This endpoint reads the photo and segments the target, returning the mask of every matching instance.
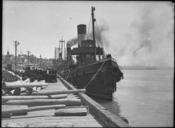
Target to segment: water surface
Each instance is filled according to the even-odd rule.
[[[168,70],[162,69],[164,70],[122,70],[124,74],[124,79],[120,81],[117,85],[117,90],[114,94],[113,96],[114,98],[112,102],[100,102],[103,106],[107,108],[114,113],[125,117],[129,120],[129,124],[132,126],[173,126],[173,112],[174,114],[173,103],[174,99],[173,98],[173,88],[174,74],[173,70]]]

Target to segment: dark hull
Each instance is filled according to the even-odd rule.
[[[68,81],[73,84],[76,88],[86,88],[86,93],[91,97],[98,98],[106,100],[112,100],[112,97],[113,93],[116,89],[116,82],[120,81],[120,78],[121,80],[123,74],[120,70],[116,62],[111,59],[107,59],[107,60],[102,61],[87,65],[86,66],[76,67],[75,68],[70,70],[70,72],[68,76],[66,76]],[[94,79],[91,78],[93,77]],[[92,82],[89,82],[90,81]]]

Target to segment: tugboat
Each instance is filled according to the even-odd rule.
[[[93,98],[99,98],[105,100],[112,100],[113,94],[113,93],[116,89],[116,82],[118,82],[123,78],[123,74],[120,69],[116,61],[110,54],[109,54],[105,56],[103,48],[99,47],[96,47],[95,30],[94,23],[96,20],[94,16],[95,7],[91,7],[92,25],[92,33],[93,39],[86,39],[87,34],[86,33],[86,25],[84,24],[80,24],[77,26],[78,36],[78,47],[76,48],[71,49],[71,47],[67,42],[67,68],[59,72],[62,77],[71,83],[77,88],[80,89],[85,88],[86,90],[86,94]],[[77,57],[76,58],[75,62],[73,62],[73,56]]]

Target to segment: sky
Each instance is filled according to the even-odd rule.
[[[133,65],[156,66],[167,66],[174,67],[174,4],[170,2],[148,2],[140,1],[142,2],[100,1],[3,1],[3,38],[2,42],[3,50],[3,54],[6,54],[8,49],[11,54],[15,53],[14,43],[15,39],[21,43],[18,47],[18,54],[25,54],[29,51],[38,57],[42,55],[43,58],[54,58],[54,48],[59,46],[58,45],[59,40],[63,38],[66,42],[74,38],[77,38],[77,24],[86,24],[89,32],[91,29],[91,24],[90,20],[91,16],[91,6],[95,6],[96,30],[96,34],[104,48],[106,53],[110,53],[117,61],[121,66]]]

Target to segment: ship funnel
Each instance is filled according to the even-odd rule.
[[[81,47],[81,41],[84,40],[85,40],[86,36],[86,25],[85,24],[81,24],[77,26],[78,38],[78,46]]]

